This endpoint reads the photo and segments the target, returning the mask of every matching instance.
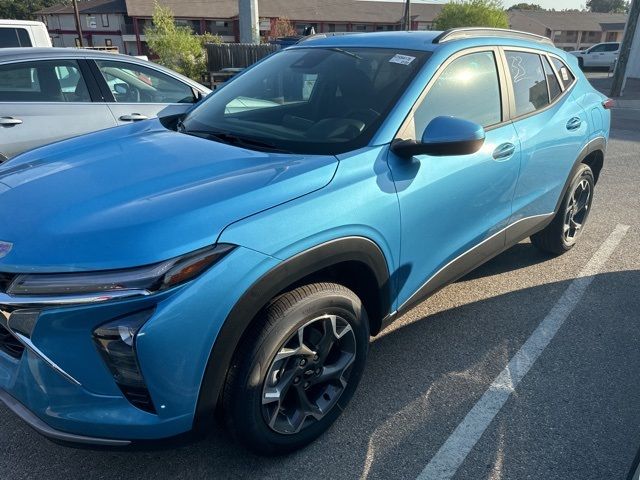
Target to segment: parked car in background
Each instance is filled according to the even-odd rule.
[[[0,20],[0,48],[25,47],[51,47],[52,43],[46,27],[43,22],[20,20]]]
[[[573,249],[587,223],[609,136],[611,102],[588,83],[575,58],[554,47],[548,38],[509,30],[463,29],[442,32],[386,32],[312,39],[283,50],[254,65],[187,113],[97,132],[33,150],[0,165],[0,400],[40,432],[58,440],[116,446],[179,435],[194,429],[210,429],[214,411],[241,443],[260,453],[279,454],[304,446],[326,431],[348,405],[364,372],[370,338],[425,298],[526,237],[541,250],[558,255]],[[421,363],[420,352],[406,352]]]
[[[158,116],[183,113],[199,100],[210,93],[209,89],[179,74],[154,63],[123,55],[79,49],[45,48],[0,49],[0,153],[0,161],[32,148],[77,135]]]
[[[620,42],[606,42],[597,44],[585,50],[571,51],[570,53],[578,58],[579,68],[612,67],[618,58],[620,47]]]

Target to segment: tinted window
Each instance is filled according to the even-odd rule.
[[[561,88],[558,80],[547,58],[542,56],[544,70],[548,85],[549,85],[549,92],[551,101],[555,100],[561,93]]]
[[[71,60],[28,62],[4,65],[0,66],[0,101],[9,102],[91,102],[89,92],[76,62]]]
[[[455,60],[444,69],[432,86],[424,99],[417,109],[414,118],[416,138],[420,138],[425,128],[432,119],[438,116],[453,116],[472,121],[484,126],[495,124],[501,122],[501,105],[499,79],[493,52],[482,52],[465,55]]]
[[[542,108],[549,104],[549,100],[547,88],[547,84],[541,61],[540,56],[536,54],[523,52],[507,51],[506,58],[508,63],[510,76],[513,84],[516,107],[516,116],[523,115]]]
[[[610,44],[606,44],[605,47],[605,51],[608,52],[614,52],[618,50],[619,48],[619,44],[615,44],[614,43]]]
[[[96,60],[96,63],[116,101],[120,103],[194,103],[195,97],[192,88],[188,85],[174,78],[146,67],[124,62]]]
[[[588,53],[598,53],[606,51],[607,46],[604,44],[600,44],[593,47],[588,50]]]
[[[555,67],[559,74],[560,80],[565,88],[569,87],[573,82],[575,78],[571,72],[565,64],[559,59],[555,57],[551,57]]]
[[[239,139],[250,140],[258,148],[268,148],[308,154],[336,154],[365,146],[427,58],[428,52],[375,48],[318,48],[285,49],[253,67],[251,71],[236,78],[193,110],[183,122],[186,133],[213,138],[209,133]]]
[[[0,28],[0,48],[19,47],[20,45],[19,39],[15,28]]]
[[[19,29],[16,29],[18,37],[20,44],[21,47],[31,47],[32,45],[31,40],[28,33],[26,29],[21,28],[17,28]]]

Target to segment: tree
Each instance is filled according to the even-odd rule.
[[[543,7],[537,4],[527,3],[519,3],[514,5],[513,5],[507,9],[507,11],[520,10],[526,10],[541,11],[545,10]]]
[[[31,20],[36,19],[35,12],[47,7],[58,4],[65,4],[69,3],[69,0],[0,0],[0,18],[5,19],[10,19]]]
[[[189,27],[176,25],[173,13],[169,8],[161,6],[156,2],[152,19],[153,26],[146,28],[144,32],[150,50],[159,57],[157,62],[182,74],[199,81],[201,76],[206,72],[206,51],[204,45],[208,43],[223,43],[219,36],[208,33],[201,35],[194,35]]]
[[[611,13],[627,13],[629,9],[629,3],[624,0],[587,0],[586,5],[588,10],[592,12]]]
[[[437,30],[445,30],[450,28],[475,26],[480,27],[509,28],[508,17],[499,0],[457,0],[445,5],[434,21],[434,25]]]
[[[277,18],[270,32],[270,36],[276,38],[297,36],[297,33],[293,25],[289,19],[285,17]]]

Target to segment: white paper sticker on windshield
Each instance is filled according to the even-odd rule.
[[[569,81],[569,78],[567,70],[565,67],[562,67],[561,70],[561,74],[563,81]]]
[[[404,65],[409,65],[416,57],[406,55],[396,54],[388,61],[391,63],[396,63]]]

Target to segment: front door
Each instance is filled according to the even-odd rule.
[[[156,70],[132,63],[122,61],[102,60],[94,60],[97,66],[100,83],[104,80],[103,87],[109,100],[108,104],[119,124],[123,124],[155,117],[184,113],[195,103],[197,99],[191,86],[177,79]]]
[[[398,136],[405,138],[420,138],[427,124],[436,116],[453,116],[476,122],[486,128],[485,144],[476,154],[441,157],[422,155],[409,159],[400,158],[389,152],[389,161],[399,200],[401,214],[401,270],[406,273],[398,282],[399,304],[412,303],[441,284],[460,274],[461,268],[469,267],[503,248],[505,239],[504,230],[511,214],[511,204],[519,169],[520,147],[515,129],[510,122],[502,122],[507,118],[502,106],[506,103],[500,88],[501,63],[497,62],[498,50],[488,48],[465,52],[448,60],[436,75]]]

